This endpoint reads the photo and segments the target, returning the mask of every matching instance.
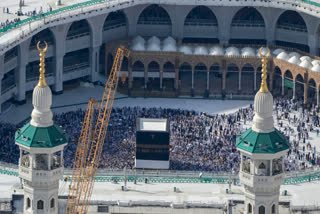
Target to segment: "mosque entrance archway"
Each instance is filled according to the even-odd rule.
[[[180,66],[179,71],[179,85],[180,93],[183,95],[190,95],[190,92],[192,88],[192,68],[190,64],[186,62],[185,62]]]
[[[216,64],[211,65],[209,71],[209,94],[216,95],[221,95],[222,90],[222,73],[220,69],[220,65],[218,63],[214,63]]]
[[[316,104],[317,102],[317,95],[316,91],[317,93],[316,82],[315,83],[314,79],[310,79],[308,83],[308,103],[312,104]]]
[[[248,95],[253,95],[254,93],[254,68],[253,66],[249,64],[245,64],[242,68],[241,75],[241,94]]]
[[[284,95],[288,97],[290,99],[292,99],[293,95],[293,78],[292,74],[290,70],[287,70],[284,75]]]
[[[204,95],[205,92],[207,88],[207,77],[208,73],[206,65],[202,63],[198,63],[194,68],[194,89],[195,95],[200,95],[200,96]]]
[[[162,87],[164,91],[172,91],[174,90],[175,78],[175,69],[174,64],[168,61],[163,66],[163,74]]]
[[[137,61],[133,64],[132,69],[132,73],[133,79],[132,86],[134,90],[139,91],[144,91],[145,85],[145,70],[144,65],[141,61]]]
[[[158,63],[154,61],[153,61],[148,64],[147,77],[147,89],[150,91],[155,90],[159,90],[160,88],[160,67]]]
[[[302,74],[298,74],[295,80],[295,84],[296,96],[295,96],[298,101],[303,101],[304,97],[304,80],[302,76],[300,75]]]
[[[239,70],[238,66],[234,64],[229,64],[227,68],[226,79],[226,93],[229,94],[234,94],[238,93],[239,83]]]

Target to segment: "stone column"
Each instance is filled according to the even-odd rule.
[[[319,54],[317,52],[317,42],[316,35],[308,33],[308,45],[310,49],[310,53],[311,55],[315,55]]]
[[[274,72],[272,72],[271,74],[270,72],[269,79],[269,90],[272,91],[273,91],[273,82]]]
[[[175,89],[178,90],[179,86],[179,68],[176,67],[175,70]]]
[[[225,27],[227,26],[231,26],[232,18],[232,16],[225,16],[225,14],[235,14],[237,9],[236,7],[232,8],[226,8],[222,7],[217,10],[216,9],[215,14],[218,18],[218,35],[220,42],[220,44],[227,45],[229,42],[231,31],[231,27]],[[219,18],[219,17],[223,17],[224,18]]]
[[[140,7],[138,6],[136,7],[131,7],[124,9],[124,13],[126,14],[126,17],[131,17],[128,20],[127,27],[128,25],[128,35],[129,37],[133,37],[136,36],[136,32],[137,22],[139,17],[137,15],[137,9]]]
[[[258,90],[257,89],[257,72],[254,72],[254,91]]]
[[[26,67],[28,63],[29,51],[29,46],[31,39],[31,38],[26,41],[22,42],[20,45],[20,50],[18,58],[18,67],[16,71],[17,87],[17,92],[16,101],[21,104],[24,104],[26,101],[25,95],[26,89],[25,90],[26,78]]]
[[[192,84],[191,88],[194,89],[194,72],[195,72],[193,67],[192,69]]]
[[[62,148],[61,152],[60,156],[61,154],[60,158],[60,162],[62,167],[64,166],[64,161],[63,154],[63,150]]]
[[[51,170],[51,154],[48,154],[48,170]]]
[[[225,70],[223,71],[221,72],[223,72],[222,75],[222,91],[225,91],[226,89],[226,77],[227,71]]]
[[[91,35],[90,54],[90,68],[91,66],[90,75],[90,79],[93,83],[98,81],[99,64],[100,66],[99,60],[100,48],[102,44],[102,33],[103,29],[104,21],[107,16],[107,14],[97,16],[87,19],[92,29]]]
[[[207,90],[209,91],[210,84],[209,86],[210,82],[209,84],[210,80],[209,82],[210,74],[210,73],[211,72],[207,71]]]
[[[132,66],[132,59],[133,58],[129,57],[128,62],[128,87],[130,91],[132,88],[133,79]]]
[[[284,78],[286,77],[282,76],[282,84],[281,93],[283,97],[284,95]]]
[[[239,71],[239,75],[238,84],[238,90],[241,91],[241,77],[242,73],[241,75],[242,72]]]
[[[55,63],[55,75],[54,92],[56,94],[62,94],[63,92],[63,62],[64,54],[59,54],[56,50]]]
[[[160,89],[162,89],[163,79],[163,70],[161,70],[160,73]]]
[[[221,68],[222,74],[222,96],[224,95],[226,87],[226,81],[227,67],[227,63],[225,59],[224,61],[223,59]]]
[[[179,63],[180,65],[179,60],[176,56],[175,61],[175,65],[174,63],[175,69],[175,90],[178,90],[179,88]]]
[[[144,71],[144,88],[146,89],[147,88],[148,76],[148,66],[144,66],[145,70]]]
[[[62,26],[58,26],[50,28],[50,29],[53,33],[55,37],[55,69],[54,73],[55,79],[53,90],[54,94],[62,94],[63,92],[63,61],[66,50],[66,36],[69,25],[60,25]]]
[[[292,99],[295,100],[296,90],[296,84],[294,79],[293,82],[293,95]]]
[[[317,107],[319,107],[319,89],[320,88],[316,87],[317,92],[316,93],[317,98],[316,96],[317,100],[317,102],[316,100],[317,103]]]
[[[99,60],[100,46],[95,46],[97,47],[91,47],[90,50],[90,68],[91,66],[90,79],[92,83],[93,81],[93,83],[98,81],[99,64]]]
[[[20,151],[19,162],[19,166],[21,166],[21,161],[23,153],[23,151],[20,146]]]
[[[307,80],[305,80],[304,85],[304,104],[307,104],[308,92],[308,85]]]
[[[272,172],[273,164],[273,160],[270,160],[270,176],[272,176]]]

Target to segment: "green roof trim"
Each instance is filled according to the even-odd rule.
[[[250,128],[250,129],[246,130],[241,136],[237,137],[236,142],[237,148],[244,150],[251,153],[269,154],[273,154],[286,150],[290,148],[290,146],[288,138],[279,131],[280,130],[274,129],[276,130],[270,133],[259,133],[254,131]]]
[[[36,127],[32,126],[29,122],[20,129],[16,131],[15,136],[15,142],[24,145],[28,147],[49,148],[55,147],[63,144],[67,143],[67,141],[65,133],[57,124],[53,124],[52,126],[48,127]]]

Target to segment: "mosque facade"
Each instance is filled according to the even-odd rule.
[[[272,64],[268,73],[269,87],[273,94],[287,96],[297,99],[303,98],[305,103],[319,104],[319,75],[320,69],[318,57],[319,53],[319,23],[317,6],[307,3],[293,3],[289,0],[272,2],[256,1],[211,1],[207,2],[181,1],[174,2],[128,1],[121,1],[99,4],[74,10],[72,14],[62,12],[57,16],[49,17],[36,28],[30,23],[30,29],[25,29],[22,35],[13,33],[15,28],[3,33],[3,44],[0,48],[1,93],[0,103],[4,111],[10,102],[23,103],[37,81],[36,69],[38,62],[36,44],[40,37],[48,42],[49,50],[46,55],[47,72],[46,79],[54,94],[63,93],[64,88],[79,81],[103,82],[112,65],[114,54],[114,44],[124,43],[133,50],[132,58],[124,60],[122,71],[127,74],[127,81],[121,91],[138,96],[151,96],[174,97],[183,95],[219,98],[253,98],[258,89],[260,65],[256,50],[262,45],[268,46],[272,51],[270,58]],[[134,40],[140,37],[146,41],[141,45],[141,39]],[[172,47],[176,42],[176,48]]]

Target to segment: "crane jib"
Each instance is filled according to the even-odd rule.
[[[93,98],[89,101],[86,112],[76,151],[72,175],[70,182],[68,198],[66,208],[66,214],[80,214],[87,213],[94,185],[96,174],[98,170],[100,157],[107,132],[109,121],[118,84],[120,70],[122,62],[124,56],[129,57],[130,52],[125,46],[120,46],[117,50],[114,62],[104,90],[103,97],[100,103],[97,103]],[[95,118],[95,111],[99,112],[97,118]]]

